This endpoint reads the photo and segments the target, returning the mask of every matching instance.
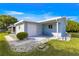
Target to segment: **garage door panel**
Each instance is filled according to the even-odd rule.
[[[28,31],[27,31],[30,37],[31,36],[36,36],[37,34],[37,28],[36,24],[28,24],[28,28],[27,26]]]

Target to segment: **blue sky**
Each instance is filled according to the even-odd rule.
[[[21,4],[23,3],[15,3],[17,4],[13,3],[1,3],[0,6],[0,14],[7,14],[15,17],[19,20],[24,20],[22,19],[26,20],[30,20],[28,19],[36,21],[41,20],[48,19],[49,18],[61,16],[65,16],[69,18],[72,18],[74,20],[79,21],[79,4],[77,3],[67,4],[69,3],[62,3],[64,4],[60,3],[61,4],[55,3],[42,3],[38,4],[40,3],[33,4],[35,3],[30,4],[32,3],[29,4],[25,3]]]

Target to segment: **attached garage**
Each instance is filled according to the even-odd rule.
[[[37,36],[42,34],[42,27],[41,29],[42,25],[41,24],[34,22],[25,21],[21,21],[21,22],[15,24],[16,26],[16,34],[20,32],[27,32],[28,34],[28,36]]]
[[[37,25],[34,23],[27,23],[27,31],[30,37],[31,36],[36,36],[37,34]]]

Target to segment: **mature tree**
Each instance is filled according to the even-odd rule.
[[[0,28],[5,29],[7,29],[8,25],[9,27],[10,25],[15,23],[16,21],[17,23],[17,19],[16,18],[9,15],[0,15]]]
[[[79,32],[79,23],[75,21],[70,19],[70,20],[67,21],[67,23],[68,23],[66,28],[67,32]]]

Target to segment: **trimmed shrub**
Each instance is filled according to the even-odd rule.
[[[28,33],[26,32],[21,32],[16,35],[19,40],[23,40],[23,39],[28,37]]]

